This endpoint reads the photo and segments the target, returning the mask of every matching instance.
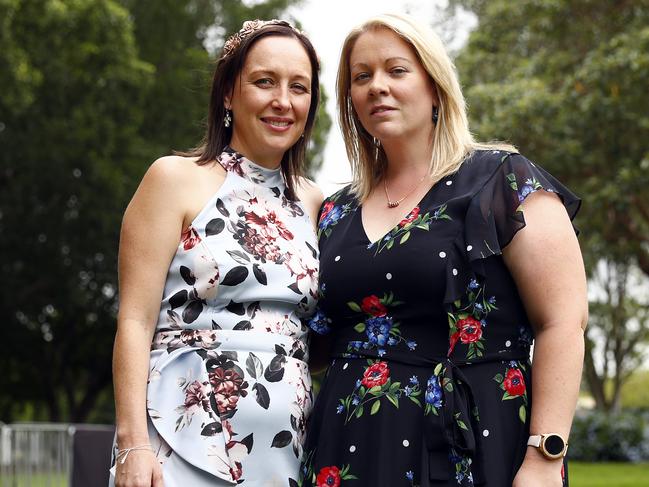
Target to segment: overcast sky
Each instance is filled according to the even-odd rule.
[[[424,1],[398,0],[305,0],[302,5],[288,12],[299,21],[320,55],[322,67],[321,80],[329,96],[327,108],[333,122],[325,151],[324,164],[316,179],[326,196],[330,194],[350,180],[350,172],[343,142],[337,122],[335,103],[335,79],[339,55],[343,40],[351,29],[373,15],[390,12],[408,13],[425,22],[433,23],[440,18],[439,7],[446,4],[445,0],[428,0]],[[475,24],[475,20],[471,15],[462,17],[448,44],[453,48],[457,48],[465,41],[469,31]]]

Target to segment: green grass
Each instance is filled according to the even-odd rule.
[[[591,463],[569,462],[569,473],[570,487],[649,487],[649,463],[636,464],[624,463]]]
[[[68,480],[66,474],[35,474],[30,477],[21,474],[17,476],[9,475],[8,477],[2,476],[0,478],[0,487],[68,487]]]

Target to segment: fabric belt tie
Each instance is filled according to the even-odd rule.
[[[401,354],[397,357],[380,357],[370,352],[360,351],[346,352],[346,343],[343,348],[335,346],[331,358],[370,358],[410,366],[427,368],[433,370],[441,363],[442,369],[439,380],[442,391],[443,405],[440,409],[439,417],[431,413],[425,416],[423,435],[421,487],[431,487],[445,483],[451,478],[456,477],[455,461],[454,456],[469,457],[472,461],[470,468],[474,485],[479,485],[485,482],[483,463],[477,452],[478,411],[470,383],[460,368],[485,363],[518,360],[528,360],[530,354],[523,350],[503,352],[491,357],[485,357],[473,362],[456,362],[447,357],[437,358]],[[443,384],[453,384],[450,392]]]

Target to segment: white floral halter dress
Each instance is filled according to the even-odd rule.
[[[257,165],[231,149],[227,147],[217,161],[228,171],[225,181],[183,234],[169,269],[151,354],[147,401],[150,440],[163,469],[165,487],[210,485],[281,486],[296,485],[305,431],[305,422],[312,405],[312,386],[307,364],[307,327],[302,321],[313,313],[318,285],[318,251],[313,225],[300,202],[286,198],[286,185],[280,170],[270,170]]]

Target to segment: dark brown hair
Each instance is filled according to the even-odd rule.
[[[197,164],[202,165],[214,162],[230,142],[232,135],[232,126],[225,127],[223,121],[225,114],[224,97],[233,89],[236,79],[241,73],[249,51],[256,42],[265,37],[278,36],[295,38],[305,49],[311,64],[311,101],[303,135],[284,154],[281,161],[281,171],[287,186],[287,198],[296,199],[295,189],[300,177],[304,175],[306,151],[314,125],[320,96],[319,63],[315,50],[307,37],[284,21],[269,23],[245,36],[236,47],[227,54],[223,53],[217,63],[212,82],[206,132],[200,146],[186,154],[198,157]]]

